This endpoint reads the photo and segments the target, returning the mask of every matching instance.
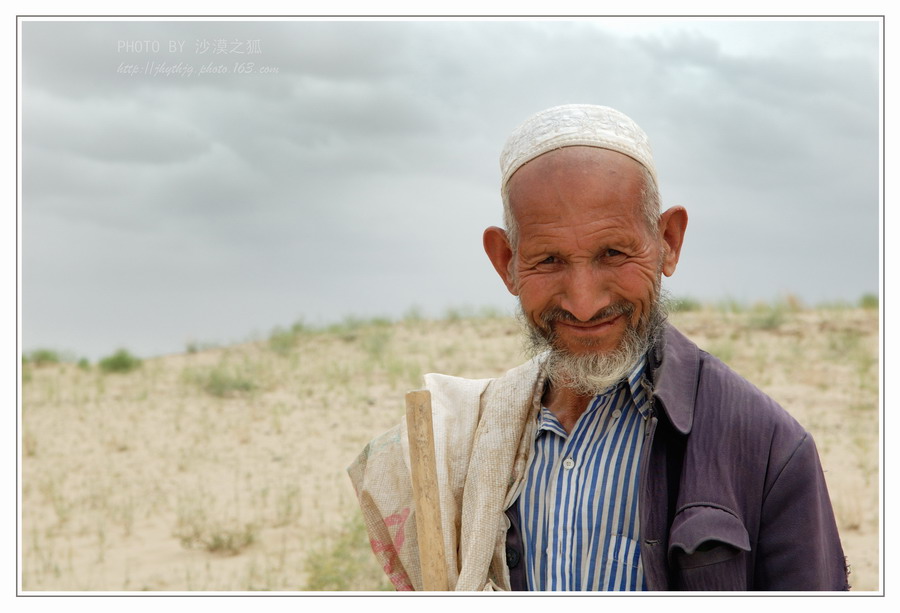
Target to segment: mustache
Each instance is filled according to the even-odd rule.
[[[576,317],[570,312],[560,307],[555,306],[542,313],[540,319],[542,324],[547,328],[551,328],[553,323],[561,321],[564,322],[587,323],[598,323],[611,318],[622,315],[631,316],[635,309],[634,305],[626,302],[618,302],[599,310],[590,318],[586,321],[581,320]]]

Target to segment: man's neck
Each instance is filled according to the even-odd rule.
[[[577,421],[587,408],[594,396],[586,396],[575,393],[571,388],[557,387],[549,385],[542,398],[542,405],[552,412],[567,433],[571,433]]]

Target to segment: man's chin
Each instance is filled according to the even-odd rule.
[[[641,357],[640,353],[630,351],[600,352],[577,354],[551,349],[543,366],[553,386],[571,389],[580,395],[593,396],[604,392],[626,377]]]
[[[610,329],[610,334],[573,334],[552,323],[546,328],[540,328],[530,322],[520,307],[519,316],[525,329],[529,353],[535,355],[547,353],[544,369],[552,385],[571,389],[582,395],[597,395],[624,379],[658,340],[663,331],[667,313],[665,295],[660,295],[646,320],[635,325],[626,317],[621,317],[617,324],[621,324],[621,330]]]

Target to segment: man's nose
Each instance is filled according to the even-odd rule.
[[[589,264],[585,264],[571,267],[566,273],[560,306],[581,321],[588,321],[601,310],[609,306],[613,302],[610,293],[606,287],[604,272],[597,267]]]

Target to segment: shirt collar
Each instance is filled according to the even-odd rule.
[[[622,385],[626,385],[630,392],[630,400],[644,419],[648,417],[650,407],[647,401],[647,392],[643,383],[645,374],[647,370],[647,357],[642,357],[622,380],[597,396],[587,406],[590,411],[597,404],[596,399],[600,396],[612,393]],[[545,380],[536,388],[542,392],[534,399],[537,410],[537,428],[535,432],[535,437],[539,436],[542,431],[549,430],[565,437],[567,434],[550,410],[542,406],[541,399],[546,382],[545,376],[542,372],[541,376]]]
[[[647,389],[644,384],[645,374],[647,370],[647,359],[644,355],[630,372],[626,379],[628,385],[631,393],[631,399],[642,417],[647,418],[649,415],[649,408],[647,393]]]
[[[683,434],[687,434],[692,430],[694,406],[696,399],[700,365],[700,352],[697,346],[685,337],[669,323],[662,338],[650,352],[644,366],[648,371],[654,395],[654,407],[658,406],[676,430]],[[535,422],[539,422],[541,410],[541,402],[547,379],[545,371],[540,368],[534,391],[532,406],[532,413],[535,417]],[[640,410],[645,415],[649,408],[645,403]],[[546,359],[546,352],[535,358],[539,361]]]

